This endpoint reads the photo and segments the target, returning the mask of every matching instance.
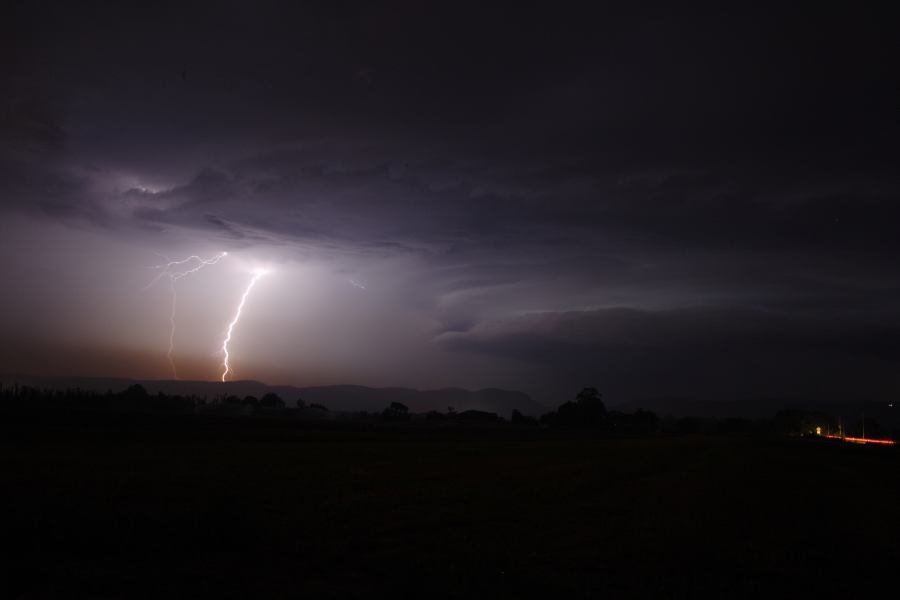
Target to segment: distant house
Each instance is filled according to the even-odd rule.
[[[821,412],[791,409],[787,409],[777,412],[774,422],[776,431],[785,435],[826,435],[838,433],[838,425],[835,419],[826,413]]]

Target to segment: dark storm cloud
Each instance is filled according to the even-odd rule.
[[[328,261],[338,273],[364,272],[375,259],[410,258],[417,268],[386,277],[402,290],[396,311],[426,311],[430,320],[422,341],[446,349],[535,361],[581,381],[596,377],[598,362],[621,364],[620,378],[640,370],[642,361],[690,350],[696,367],[730,347],[747,357],[808,350],[876,360],[893,357],[899,283],[896,265],[900,180],[897,175],[897,44],[884,15],[864,7],[694,7],[430,6],[419,3],[174,4],[140,8],[89,2],[19,5],[16,25],[8,28],[17,52],[6,70],[13,92],[0,100],[0,183],[3,211],[33,213],[55,222],[97,225],[124,239],[138,231],[150,244],[173,231],[230,247],[277,246]]]
[[[456,349],[468,349],[537,361],[568,361],[576,351],[583,354],[646,351],[665,356],[688,349],[700,356],[720,352],[775,355],[785,352],[863,354],[887,360],[900,359],[900,330],[897,323],[876,322],[860,318],[838,322],[818,316],[804,316],[745,309],[727,309],[712,307],[694,307],[687,309],[651,311],[618,308],[578,312],[530,314],[504,321],[481,323],[469,331],[444,334],[436,341]]]
[[[639,400],[662,394],[734,399],[757,396],[798,395],[824,400],[844,400],[848,397],[878,397],[897,384],[893,368],[900,356],[900,321],[885,322],[858,315],[840,321],[820,315],[778,314],[760,310],[696,307],[688,309],[645,311],[620,308],[581,312],[531,314],[499,322],[482,322],[468,331],[444,333],[435,342],[453,350],[514,359],[530,366],[553,365],[556,381],[592,373],[604,381],[613,398]],[[534,381],[532,385],[554,387],[552,382]]]

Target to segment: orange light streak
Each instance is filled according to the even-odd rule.
[[[893,440],[864,438],[850,437],[843,437],[836,435],[826,435],[822,437],[825,437],[834,439],[838,439],[854,443],[860,443],[862,444],[871,443],[887,445],[893,445],[897,443]]]

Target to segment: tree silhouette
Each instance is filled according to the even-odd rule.
[[[280,409],[286,407],[284,402],[276,393],[268,392],[261,398],[259,403],[261,407],[266,408],[276,408]]]
[[[595,387],[584,387],[576,396],[575,401],[568,401],[562,404],[555,413],[548,413],[540,418],[543,423],[553,426],[572,428],[608,428],[611,423],[600,393]]]
[[[383,411],[382,416],[385,420],[409,420],[409,410],[407,406],[399,402],[391,402],[390,406]]]
[[[605,407],[602,401],[602,396],[595,387],[584,387],[576,396],[576,401],[580,406],[591,407],[596,407],[601,412],[605,412]]]
[[[536,425],[538,420],[533,417],[527,416],[522,413],[517,409],[513,409],[511,416],[510,422],[515,425]]]
[[[125,390],[118,395],[131,399],[145,399],[149,397],[149,394],[143,386],[138,384],[131,385]]]

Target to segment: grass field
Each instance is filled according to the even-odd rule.
[[[879,584],[897,585],[900,483],[897,450],[763,437],[656,437],[628,439],[567,438],[545,432],[293,431],[154,432],[38,431],[9,427],[0,446],[0,474],[4,507],[0,532],[7,553],[2,593],[11,598],[76,598],[485,597],[752,597],[825,594],[857,597]]]

